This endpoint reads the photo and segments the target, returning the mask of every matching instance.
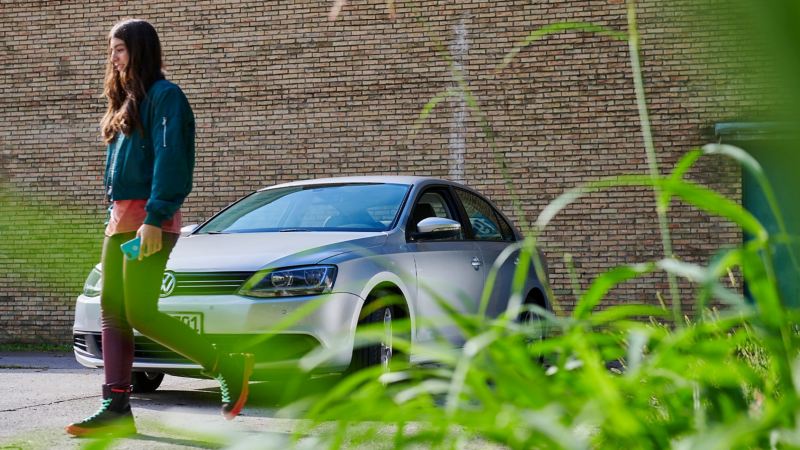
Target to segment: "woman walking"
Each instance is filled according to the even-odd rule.
[[[130,406],[131,374],[134,350],[133,329],[201,365],[205,374],[218,380],[221,386],[223,416],[233,419],[242,410],[248,394],[248,382],[253,366],[253,356],[249,354],[229,354],[219,351],[202,336],[180,321],[158,310],[161,282],[168,257],[179,236],[181,224],[180,207],[192,188],[195,124],[191,107],[180,88],[163,77],[160,40],[153,26],[144,20],[126,19],[114,25],[108,36],[109,56],[106,70],[104,94],[108,101],[107,111],[101,122],[103,138],[108,145],[105,184],[107,195],[112,207],[102,251],[102,347],[105,379],[102,407],[93,415],[66,428],[67,432],[75,436],[136,433]],[[126,259],[119,245],[137,237],[141,240],[138,259]]]

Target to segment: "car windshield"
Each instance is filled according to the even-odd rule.
[[[198,234],[213,233],[282,232],[305,231],[385,231],[391,228],[410,186],[397,184],[356,184],[312,185],[278,188],[261,191],[244,198],[219,214],[198,230]]]

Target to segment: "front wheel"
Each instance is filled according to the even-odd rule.
[[[164,378],[164,373],[154,372],[132,372],[132,393],[150,393],[155,391],[161,384]]]
[[[368,326],[373,329],[381,329],[381,338],[376,342],[354,349],[350,372],[356,371],[360,369],[380,365],[383,372],[388,372],[393,363],[402,362],[407,362],[408,358],[404,353],[398,352],[393,343],[395,335],[398,331],[395,326],[397,317],[395,308],[389,304],[376,309],[364,317],[359,322],[359,327]]]

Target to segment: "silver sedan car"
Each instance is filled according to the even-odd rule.
[[[320,179],[288,183],[261,189],[232,204],[201,225],[186,227],[169,259],[162,286],[160,309],[179,318],[222,348],[255,353],[257,378],[298,367],[303,361],[318,371],[337,371],[389,362],[401,355],[391,343],[402,323],[412,351],[401,354],[412,363],[425,359],[413,349],[435,340],[458,346],[465,340],[452,318],[454,311],[469,315],[484,314],[492,318],[507,310],[518,255],[508,250],[498,262],[502,252],[522,238],[509,219],[480,194],[460,184],[435,178],[375,176]],[[91,273],[77,302],[74,326],[74,350],[77,360],[86,367],[103,366],[99,296],[101,277],[99,264]],[[134,388],[139,392],[156,390],[164,373],[199,377],[199,366],[139,334],[135,335]],[[542,283],[546,276],[529,269],[522,293],[524,302],[550,310]],[[385,332],[379,342],[358,345],[355,330],[365,323]],[[490,270],[497,260],[499,269],[486,297],[482,296]]]

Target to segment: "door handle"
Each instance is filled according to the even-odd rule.
[[[471,264],[475,270],[479,270],[481,265],[481,262],[479,258],[477,257],[473,257],[471,263]]]

